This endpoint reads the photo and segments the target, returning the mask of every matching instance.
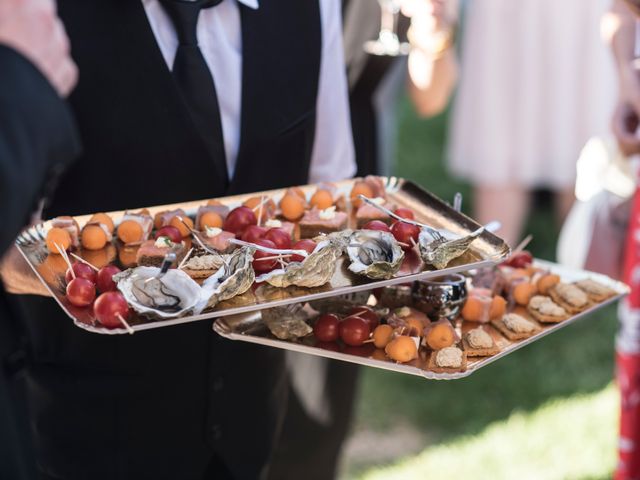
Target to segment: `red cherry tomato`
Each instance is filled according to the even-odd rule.
[[[110,291],[101,294],[96,300],[94,304],[94,313],[99,323],[108,328],[114,328],[125,327],[120,318],[121,317],[127,321],[130,312],[129,307],[123,295],[118,292]]]
[[[318,318],[314,326],[314,334],[317,340],[323,342],[335,342],[339,337],[339,328],[340,320],[335,314],[324,314]]]
[[[420,228],[414,225],[413,225],[398,221],[394,223],[391,227],[391,232],[398,242],[402,243],[401,247],[405,250],[411,250],[418,239],[420,232]]]
[[[503,263],[508,266],[515,268],[525,268],[531,265],[533,261],[533,257],[531,253],[527,251],[522,251],[512,255],[508,260]]]
[[[76,278],[83,278],[88,280],[93,283],[97,282],[96,281],[96,274],[95,270],[84,262],[76,261],[72,265],[73,272]],[[69,283],[74,277],[72,274],[71,269],[67,269],[65,276],[66,283]]]
[[[411,220],[415,220],[415,217],[413,211],[407,208],[400,207],[393,211],[399,217]]]
[[[73,305],[79,307],[85,307],[91,304],[95,298],[96,294],[96,289],[94,283],[84,278],[77,278],[71,280],[68,284],[66,290],[66,295],[69,302]]]
[[[379,220],[374,220],[365,224],[362,228],[368,230],[374,230],[387,232],[391,232],[391,230],[389,226],[383,222]]]
[[[159,229],[158,229],[156,233],[154,238],[157,239],[162,236],[167,237],[174,243],[181,243],[183,238],[181,232],[176,227],[170,226],[165,226]]]
[[[267,260],[262,260],[263,258],[270,257],[274,257],[275,254],[257,250],[254,254],[254,259],[252,264],[254,269],[256,273],[265,273],[270,271],[277,267],[278,261],[274,258]],[[258,239],[254,244],[274,249],[277,247],[272,241],[264,239]]]
[[[249,225],[244,231],[241,237],[241,240],[251,243],[256,243],[259,239],[263,238],[267,232],[267,228],[255,225]]]
[[[244,206],[240,206],[231,211],[226,218],[223,225],[223,230],[231,232],[237,235],[241,235],[248,226],[253,225],[257,225],[257,219],[255,214],[252,209]]]
[[[96,278],[96,284],[98,291],[102,292],[113,291],[117,289],[117,284],[113,281],[112,277],[122,271],[114,265],[107,265],[98,271]]]
[[[340,323],[339,331],[340,337],[345,344],[356,347],[363,345],[365,341],[369,338],[370,331],[368,322],[362,318],[356,316],[347,318]]]
[[[265,233],[264,238],[271,241],[275,244],[278,249],[291,249],[291,236],[284,230],[280,228],[271,228]]]
[[[291,249],[298,250],[305,250],[310,254],[313,252],[317,245],[313,240],[307,239],[303,239],[305,240],[300,240],[293,245]],[[305,257],[299,255],[293,254],[290,259],[294,262],[300,262],[304,261]]]
[[[354,315],[363,319],[367,321],[371,333],[379,325],[380,321],[378,316],[370,307],[366,306],[358,306],[352,308],[349,312],[349,316]]]

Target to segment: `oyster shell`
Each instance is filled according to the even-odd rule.
[[[302,262],[291,262],[283,269],[277,269],[262,275],[256,278],[256,283],[266,282],[275,287],[284,288],[288,287],[292,285],[309,288],[323,285],[330,281],[335,272],[337,261],[342,255],[346,242],[342,236],[332,234],[325,237],[319,242],[313,252]]]
[[[394,276],[400,268],[404,257],[404,253],[391,233],[372,230],[361,230],[353,233],[350,237],[347,252],[351,261],[349,268],[352,272],[366,276],[373,279],[388,279]]]
[[[421,230],[418,241],[421,258],[426,264],[431,265],[437,269],[444,269],[452,260],[461,256],[469,249],[471,244],[477,237],[481,235],[484,230],[482,227],[467,235],[462,237],[447,230],[437,230],[444,239],[435,240],[430,232],[425,229]]]
[[[118,288],[132,308],[137,312],[144,315],[164,319],[178,317],[191,312],[198,314],[204,305],[201,287],[183,271],[171,268],[162,278],[146,281],[156,276],[161,270],[156,267],[136,267],[113,276]]]
[[[273,335],[282,340],[295,340],[309,335],[313,330],[306,322],[309,317],[302,304],[294,304],[285,306],[266,309],[261,312],[263,320]]]
[[[226,258],[224,265],[218,269],[216,273],[210,277],[203,283],[202,287],[208,299],[205,307],[212,308],[218,303],[244,293],[250,288],[255,279],[255,273],[252,266],[253,256],[255,249],[248,247],[243,247],[236,250]]]

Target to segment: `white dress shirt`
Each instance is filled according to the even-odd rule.
[[[322,49],[317,104],[315,140],[310,165],[310,182],[333,181],[351,177],[356,171],[349,110],[348,95],[343,52],[340,0],[319,0],[322,26]],[[199,45],[206,62],[214,77],[220,110],[228,171],[231,177],[235,169],[240,140],[242,57],[241,25],[239,8],[235,0],[225,0],[215,7],[202,10],[198,19],[197,34]],[[141,0],[163,56],[169,68],[172,67],[178,45],[177,35],[171,21],[158,0]],[[259,0],[236,0],[253,9],[259,9]]]

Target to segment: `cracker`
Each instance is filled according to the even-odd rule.
[[[589,301],[584,305],[582,307],[578,307],[567,302],[558,294],[557,290],[558,284],[551,288],[548,293],[549,295],[556,304],[562,307],[571,314],[577,314],[582,312],[588,309],[592,305]],[[557,320],[556,323],[562,320]],[[552,322],[554,320],[549,320]]]
[[[487,357],[495,355],[500,352],[500,348],[496,344],[494,340],[492,347],[489,348],[479,349],[472,347],[467,340],[465,335],[462,341],[463,349],[467,357]]]
[[[584,291],[592,302],[600,303],[604,301],[617,295],[616,291],[606,286],[599,282],[595,281],[591,279],[587,279],[596,284],[601,291],[597,292],[584,288],[580,285],[580,281],[574,283],[574,285]]]
[[[528,306],[527,309],[528,313],[532,316],[538,321],[542,323],[559,323],[569,318],[570,315],[568,314],[561,316],[555,316],[547,315],[543,314],[536,310]]]
[[[467,354],[463,349],[462,354],[462,364],[460,368],[452,368],[438,367],[435,362],[435,359],[438,351],[433,351],[430,356],[427,368],[431,371],[438,373],[456,373],[465,372],[467,368]]]
[[[491,320],[492,325],[499,331],[507,338],[512,341],[525,339],[530,337],[540,332],[541,328],[536,324],[534,329],[530,332],[514,332],[507,328],[504,324],[502,318]],[[532,320],[527,319],[528,321]]]

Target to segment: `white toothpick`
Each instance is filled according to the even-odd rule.
[[[117,316],[126,329],[129,334],[134,334],[135,332],[125,319],[123,318],[121,314],[117,314]]]
[[[76,275],[72,267],[72,265],[67,255],[65,250],[62,247],[62,246],[57,243],[54,243],[55,246],[59,253],[63,259],[67,264],[69,269],[71,272],[72,278],[75,279]]]
[[[260,201],[259,206],[257,222],[257,226],[261,227],[262,217],[263,205],[264,205],[266,197],[264,196],[263,196]]]
[[[69,254],[74,258],[79,261],[86,264],[86,265],[90,266],[93,270],[98,271],[100,270],[95,266],[90,263],[81,257],[71,252]]]
[[[194,249],[193,250],[193,246],[188,252],[181,262],[177,268],[181,270],[187,262],[191,255]]]

